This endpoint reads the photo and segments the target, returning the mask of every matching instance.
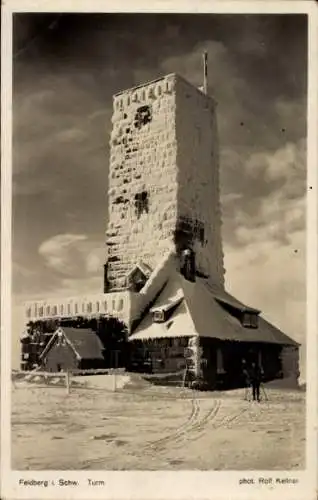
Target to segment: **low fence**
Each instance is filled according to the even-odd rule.
[[[81,384],[72,379],[75,377],[99,375],[110,375],[114,378],[113,389],[115,392],[116,388],[116,376],[125,374],[125,369],[103,369],[81,370],[72,370],[64,372],[53,372],[41,371],[39,368],[32,371],[20,371],[16,370],[12,371],[11,378],[14,386],[16,387],[16,382],[26,382],[37,385],[53,387],[65,387],[69,394],[71,386],[77,386]]]
[[[164,373],[131,373],[122,368],[113,369],[98,369],[76,370],[71,370],[64,372],[49,372],[38,369],[31,371],[12,371],[12,380],[14,387],[17,387],[16,383],[21,382],[26,382],[36,386],[47,387],[65,387],[68,394],[71,388],[79,387],[83,386],[82,382],[78,381],[78,377],[101,375],[108,375],[112,377],[112,382],[111,387],[114,392],[117,390],[118,377],[127,375],[135,378],[138,377],[152,385],[182,387],[191,386],[191,380],[189,380],[189,374],[186,369],[180,370],[178,372]]]

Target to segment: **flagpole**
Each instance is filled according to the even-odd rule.
[[[208,55],[206,51],[204,51],[203,56],[203,66],[204,70],[203,79],[203,91],[206,95],[208,92],[208,72],[207,63]]]

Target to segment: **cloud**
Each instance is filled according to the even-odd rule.
[[[57,235],[42,243],[39,248],[39,254],[45,259],[47,266],[58,272],[67,274],[76,272],[79,263],[78,260],[81,260],[82,255],[79,249],[79,242],[85,241],[87,238],[83,235],[61,234],[63,235]]]
[[[275,237],[269,241],[266,237],[262,239],[260,231],[256,236],[245,239],[244,252],[237,247],[225,245],[226,285],[229,291],[246,303],[262,310],[263,314],[267,319],[303,345],[302,364],[304,365],[304,355],[306,343],[306,267],[305,252],[306,235],[304,229],[290,234],[288,244],[279,244]]]
[[[269,182],[282,181],[290,186],[296,181],[301,181],[301,185],[303,188],[303,180],[305,179],[306,165],[306,159],[305,140],[301,139],[296,143],[289,142],[284,145],[274,152],[261,152],[252,154],[248,159],[245,166],[247,175],[261,179],[265,182]]]
[[[228,179],[225,192],[222,197],[223,230],[224,238],[229,245],[245,246],[249,241],[260,237],[263,241],[275,239],[285,245],[289,240],[289,234],[296,230],[305,229],[306,158],[305,140],[301,139],[295,143],[286,143],[276,150],[272,151],[262,151],[241,156],[227,149],[221,160],[221,173],[228,169],[232,171],[231,175],[227,172],[226,179]],[[234,169],[240,172],[240,175],[234,176]]]
[[[98,243],[89,239],[87,235],[79,234],[58,234],[41,243],[38,250],[39,254],[44,258],[47,267],[60,275],[69,276],[73,279],[87,276],[87,278],[97,273],[102,274],[103,259],[105,259],[105,253],[104,248],[100,248]]]
[[[85,140],[86,135],[84,131],[78,128],[73,127],[73,128],[68,129],[64,130],[61,131],[56,134],[55,140],[62,143],[68,142],[75,143],[83,141],[84,138]]]
[[[92,273],[96,274],[97,273],[102,274],[103,265],[105,264],[106,254],[105,247],[103,246],[98,247],[100,248],[96,248],[87,255],[86,264],[86,268],[88,273]]]

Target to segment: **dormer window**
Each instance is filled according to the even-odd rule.
[[[142,289],[145,284],[147,280],[147,279],[143,272],[142,272],[137,266],[129,276],[128,279],[128,287],[133,291],[138,292]]]
[[[159,309],[154,311],[153,312],[153,321],[158,323],[165,322],[165,311],[161,309]]]
[[[138,292],[143,288],[147,281],[151,273],[151,271],[150,267],[145,264],[141,263],[140,263],[131,271],[127,278],[128,286],[129,289],[133,291]]]
[[[168,303],[159,307],[155,307],[150,310],[150,311],[152,315],[153,322],[158,323],[163,323],[167,321],[171,316],[182,301],[184,297],[176,297],[168,302]],[[168,328],[173,324],[170,321],[169,325],[169,327],[167,323],[167,328]]]
[[[244,312],[242,316],[242,325],[246,328],[258,328],[258,314],[251,312]]]

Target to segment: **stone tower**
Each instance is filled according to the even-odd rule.
[[[112,131],[110,141],[109,189],[109,220],[106,236],[108,256],[105,272],[105,292],[131,288],[130,278],[136,269],[141,267],[144,274],[150,273],[162,258],[171,251],[175,251],[177,255],[185,249],[190,249],[195,257],[196,271],[208,277],[212,284],[224,287],[224,280],[219,187],[219,165],[215,102],[212,98],[176,74],[171,74],[159,79],[116,94],[113,99]]]

